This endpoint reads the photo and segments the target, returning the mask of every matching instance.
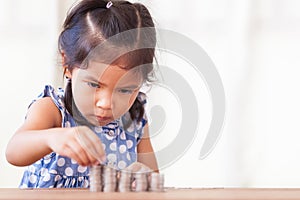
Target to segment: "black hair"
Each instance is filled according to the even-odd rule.
[[[129,69],[139,65],[147,65],[147,67],[141,67],[144,82],[149,82],[153,76],[153,62],[155,55],[156,35],[152,18],[147,8],[143,5],[139,3],[131,3],[127,1],[119,1],[121,0],[111,1],[113,5],[107,9],[108,1],[104,0],[82,0],[70,10],[64,22],[62,31],[58,41],[60,54],[64,55],[64,61],[63,65],[71,72],[76,67],[84,68],[88,66],[83,64],[91,51],[111,37],[116,37],[115,44],[109,44],[115,47],[110,49],[106,54],[111,54],[113,49],[131,49],[113,60],[114,64],[126,62],[126,68]],[[78,110],[73,102],[72,85],[71,79],[66,84],[64,101],[66,108],[71,115],[75,114],[71,111]],[[145,113],[142,102],[137,98],[129,110],[132,120],[140,121]],[[137,30],[130,33],[128,38],[117,38],[118,34],[131,30]],[[144,34],[141,30],[144,28],[150,28]],[[143,46],[147,48],[135,48],[138,46]]]

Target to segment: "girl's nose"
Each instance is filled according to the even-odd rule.
[[[104,92],[97,93],[95,99],[96,97],[96,107],[98,107],[105,110],[110,109],[111,109],[112,99],[112,93],[103,91]]]

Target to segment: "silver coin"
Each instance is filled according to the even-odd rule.
[[[132,180],[132,176],[131,172],[124,171],[120,171],[119,173],[118,184],[118,191],[121,192],[130,192],[131,190]]]
[[[117,192],[115,191],[122,192],[131,192],[129,191],[140,192],[149,191],[156,192],[160,192],[164,191],[164,175],[160,173],[152,172],[151,173],[147,172],[142,173],[138,172],[134,173],[129,171],[118,171],[112,167],[97,165],[99,166],[90,166],[90,174],[89,178],[90,184],[90,191],[95,192]]]
[[[102,178],[103,184],[103,192],[115,192],[117,189],[117,170],[113,168],[105,166],[103,168]]]
[[[96,165],[98,166],[91,166],[90,169],[89,181],[90,183],[90,191],[95,192],[101,192],[102,190],[102,166],[100,165]]]
[[[133,186],[132,191],[139,192],[143,192],[148,190],[148,173],[133,173],[134,181],[134,188]]]
[[[160,173],[152,172],[151,174],[150,172],[149,179],[149,191],[158,192],[163,192],[164,190],[164,175]]]

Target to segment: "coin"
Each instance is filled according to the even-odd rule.
[[[103,176],[103,191],[106,192],[115,192],[117,188],[117,170],[113,168],[105,166],[103,168],[102,178]]]
[[[118,187],[118,191],[121,192],[129,192],[131,191],[132,179],[132,173],[127,171],[121,171],[119,172]]]
[[[150,173],[149,178],[149,191],[158,192],[163,192],[164,190],[164,174],[159,173],[155,172],[151,172],[153,173]]]
[[[96,165],[98,166],[91,166],[90,169],[89,181],[90,183],[90,191],[93,192],[98,192],[102,191],[102,166],[100,165]]]
[[[164,191],[164,175],[160,173],[154,172],[141,172],[123,171],[125,170],[118,171],[114,168],[106,166],[99,165],[95,166],[90,166],[90,174],[89,178],[90,184],[90,191],[93,192],[117,192],[115,191],[122,192],[131,192],[129,191],[140,192],[149,191],[156,192],[160,192]]]
[[[133,175],[135,183],[133,188],[131,189],[136,192],[140,192],[147,191],[148,189],[148,173],[143,172],[145,173],[136,172],[138,173],[133,173]]]

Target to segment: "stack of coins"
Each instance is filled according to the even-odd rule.
[[[121,192],[129,192],[131,191],[132,179],[132,173],[127,171],[120,171],[119,175],[118,184],[118,191]]]
[[[132,191],[139,192],[149,191],[156,192],[164,192],[164,175],[160,173],[152,172],[151,173],[147,172],[142,172],[120,171],[119,172],[115,169],[110,167],[98,165],[99,166],[90,166],[90,192],[117,192],[115,191],[123,192],[128,192]]]
[[[103,176],[103,191],[106,192],[115,192],[117,188],[117,170],[113,168],[105,166],[103,168],[102,178]]]
[[[149,183],[150,181],[149,187],[149,191],[158,192],[163,192],[164,190],[164,175],[159,173],[153,172],[151,174],[150,172],[149,179]]]
[[[148,173],[134,173],[133,175],[135,179],[135,188],[132,190],[136,192],[141,192],[149,190],[148,189]]]
[[[90,177],[89,175],[90,183],[90,191],[94,192],[98,192],[102,191],[102,166],[100,165],[96,165],[98,166],[91,166],[90,169]]]

